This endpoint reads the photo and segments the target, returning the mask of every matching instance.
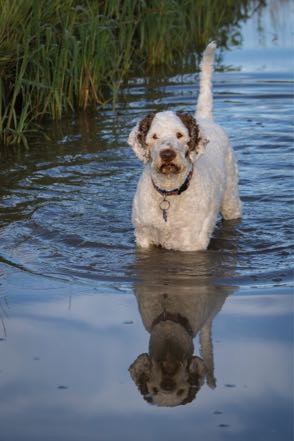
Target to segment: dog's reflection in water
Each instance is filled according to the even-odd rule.
[[[233,291],[233,287],[215,286],[212,282],[212,277],[200,277],[198,283],[194,277],[180,275],[176,270],[180,270],[185,267],[186,258],[191,270],[191,254],[181,258],[180,268],[175,261],[171,262],[167,252],[158,262],[149,266],[150,259],[143,259],[137,268],[141,280],[134,286],[139,309],[145,328],[150,334],[149,351],[138,356],[129,368],[130,374],[144,398],[147,402],[160,406],[174,406],[187,404],[195,399],[197,393],[205,382],[211,389],[216,386],[214,371],[213,351],[211,330],[214,317],[221,309],[227,296]],[[206,274],[210,274],[209,256],[202,253],[196,256],[198,268],[205,269]],[[195,356],[193,339],[199,334],[200,348],[200,354]],[[164,258],[168,258],[169,262],[164,262]],[[169,276],[165,268],[169,268]]]

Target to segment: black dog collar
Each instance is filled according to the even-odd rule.
[[[163,196],[163,200],[160,202],[159,206],[162,211],[164,221],[167,222],[167,213],[170,207],[170,202],[166,199],[168,196],[179,195],[188,189],[193,175],[193,166],[192,168],[188,174],[183,184],[178,188],[171,190],[166,190],[162,189],[156,185],[151,176],[151,179],[153,186],[157,192],[161,194]]]
[[[178,324],[182,326],[191,337],[193,337],[193,331],[191,326],[187,318],[183,317],[181,314],[177,313],[171,313],[167,311],[163,311],[153,322],[151,328],[151,329],[158,324],[165,321],[171,321]]]
[[[178,195],[179,195],[188,189],[193,173],[193,167],[188,174],[183,184],[178,188],[171,190],[166,190],[162,189],[155,184],[152,178],[151,179],[154,187],[159,193],[165,197],[167,196]]]

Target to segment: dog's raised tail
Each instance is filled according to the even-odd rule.
[[[213,106],[212,79],[213,69],[214,55],[216,47],[216,43],[213,41],[209,43],[204,52],[200,66],[201,69],[200,74],[200,87],[195,116],[202,118],[213,119]]]

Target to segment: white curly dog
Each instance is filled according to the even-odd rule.
[[[213,103],[211,79],[213,70],[213,62],[216,45],[213,41],[207,47],[203,54],[200,77],[200,90],[195,117],[179,112],[166,111],[149,114],[132,129],[128,140],[139,159],[145,163],[144,171],[139,181],[133,204],[133,220],[137,245],[144,248],[154,245],[159,245],[167,249],[186,251],[206,250],[220,212],[224,219],[235,219],[241,217],[241,204],[238,187],[238,170],[233,151],[227,136],[222,128],[213,121]]]

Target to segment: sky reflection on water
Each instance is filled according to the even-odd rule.
[[[294,34],[293,30],[294,8],[293,2],[286,0],[269,0],[266,7],[260,10],[260,14],[255,14],[251,19],[241,25],[241,33],[244,37],[242,42],[241,47],[236,47],[224,54],[223,63],[234,68],[238,68],[243,72],[289,72],[293,77],[294,67],[294,59],[293,55],[294,47]]]
[[[175,110],[183,108],[193,111],[196,93],[195,74],[176,75],[169,78],[133,78],[124,89],[116,113],[108,106],[95,118],[65,120],[61,126],[48,128],[52,139],[45,144],[37,141],[30,151],[8,158],[1,164],[0,209],[1,222],[0,303],[0,441],[151,440],[246,440],[291,441],[293,434],[293,281],[291,243],[293,236],[292,165],[293,159],[293,56],[293,34],[288,2],[283,2],[280,12],[287,22],[276,20],[277,29],[271,27],[268,8],[264,20],[264,40],[257,40],[254,20],[244,25],[244,47],[225,54],[224,65],[242,65],[242,72],[216,72],[214,85],[216,118],[228,131],[240,164],[244,217],[242,222],[219,224],[209,249],[206,253],[182,254],[156,249],[147,254],[136,251],[130,221],[131,200],[141,168],[126,145],[127,135],[135,120],[154,108],[161,110],[166,105]],[[192,314],[195,320],[194,356],[205,358],[200,349],[199,330],[212,312],[212,348],[216,389],[211,389],[204,381],[192,402],[174,407],[160,407],[147,403],[130,376],[129,369],[139,355],[149,352],[150,323],[161,311],[161,303],[169,295],[181,316]]]
[[[44,440],[59,440],[97,439],[124,439],[138,439],[139,432],[143,439],[178,439],[179,431],[188,441],[198,436],[213,440],[233,438],[239,440],[265,438],[271,440],[290,439],[291,425],[292,368],[291,349],[291,315],[292,297],[284,292],[267,295],[263,290],[228,297],[220,313],[216,316],[213,326],[213,342],[217,387],[213,390],[204,385],[190,405],[172,409],[154,407],[143,400],[129,376],[128,368],[135,358],[148,347],[148,335],[143,327],[134,296],[130,294],[95,295],[83,294],[83,288],[75,286],[72,290],[71,297],[64,296],[50,300],[50,292],[38,291],[38,297],[47,300],[15,304],[13,300],[21,294],[21,287],[12,294],[5,322],[7,336],[1,343],[1,374],[0,393],[2,405],[1,418],[1,430],[5,435],[2,441],[37,440],[41,435]],[[31,297],[30,289],[26,288],[23,295]],[[199,344],[196,339],[195,352],[199,354]],[[24,423],[26,428],[24,439],[23,432]]]

